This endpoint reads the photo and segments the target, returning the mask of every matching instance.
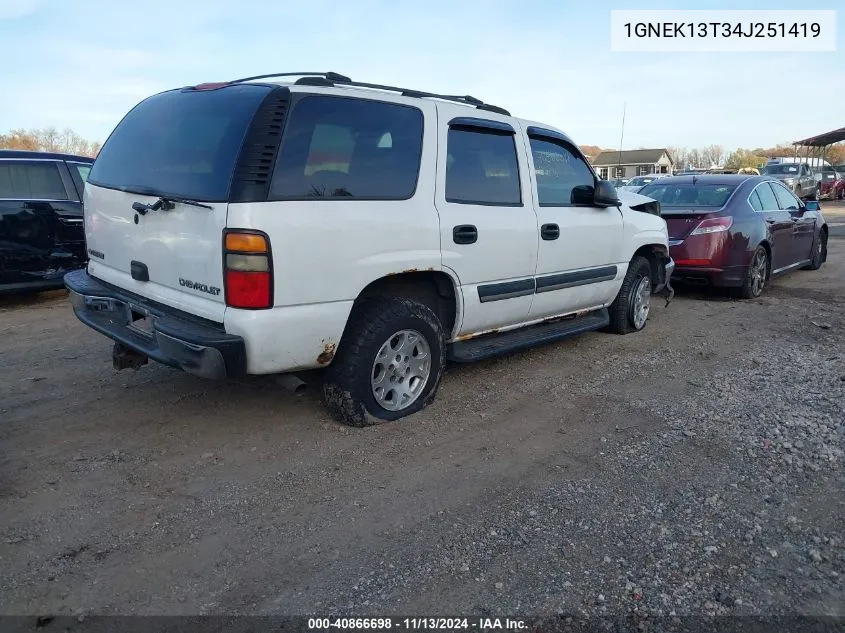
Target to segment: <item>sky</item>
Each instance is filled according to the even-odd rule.
[[[794,141],[845,125],[845,10],[838,12],[837,52],[797,53],[652,53],[610,52],[610,9],[632,9],[631,3],[615,1],[507,0],[354,0],[183,0],[124,2],[112,0],[0,0],[0,38],[6,50],[20,53],[0,70],[0,133],[13,128],[70,127],[89,140],[103,141],[127,111],[146,96],[171,88],[271,72],[333,70],[357,80],[452,94],[469,94],[523,117],[561,128],[581,144],[619,147],[623,104],[626,112],[623,148],[652,147],[765,147]],[[636,9],[845,9],[836,1],[710,2],[659,2],[640,0]]]

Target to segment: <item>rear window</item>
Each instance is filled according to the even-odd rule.
[[[95,185],[140,193],[147,193],[207,201],[225,201],[244,137],[255,112],[270,89],[266,86],[244,84],[210,91],[170,91],[150,97],[131,110],[117,126],[102,148],[88,176],[88,182]]]
[[[59,172],[57,163],[53,161],[24,162],[6,161],[0,161],[0,198],[13,199],[60,200],[67,200],[68,196]]]
[[[736,188],[736,185],[678,184],[664,184],[656,183],[645,187],[639,191],[640,194],[650,197],[660,202],[662,207],[722,207]]]
[[[347,97],[309,96],[301,99],[294,108],[285,131],[271,186],[270,199],[279,200],[302,199],[346,199],[401,200],[410,198],[416,189],[422,149],[423,117],[421,110],[410,106]]]

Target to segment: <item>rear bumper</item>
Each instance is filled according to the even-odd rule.
[[[675,270],[672,279],[673,283],[696,285],[707,285],[721,287],[737,287],[742,285],[746,272],[747,268],[739,266],[734,267],[720,268],[685,266],[678,266]]]
[[[240,376],[246,374],[246,352],[243,338],[225,333],[222,325],[192,317],[172,308],[145,299],[101,282],[82,269],[68,273],[64,279],[75,314],[86,325],[117,342],[156,361],[205,378],[218,379]],[[146,316],[152,323],[147,332],[131,326],[139,316]]]

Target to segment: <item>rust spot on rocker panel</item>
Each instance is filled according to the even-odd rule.
[[[323,351],[318,355],[317,359],[317,363],[321,365],[326,365],[330,363],[333,359],[335,355],[336,351],[336,344],[332,342],[324,342]]]

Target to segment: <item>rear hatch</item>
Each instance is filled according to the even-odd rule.
[[[89,173],[84,197],[86,237],[89,257],[89,273],[94,277],[150,299],[222,323],[226,305],[223,287],[222,234],[226,226],[229,192],[245,136],[256,113],[271,87],[253,84],[238,84],[209,90],[188,88],[168,91],[146,99],[127,114],[108,138]]]

